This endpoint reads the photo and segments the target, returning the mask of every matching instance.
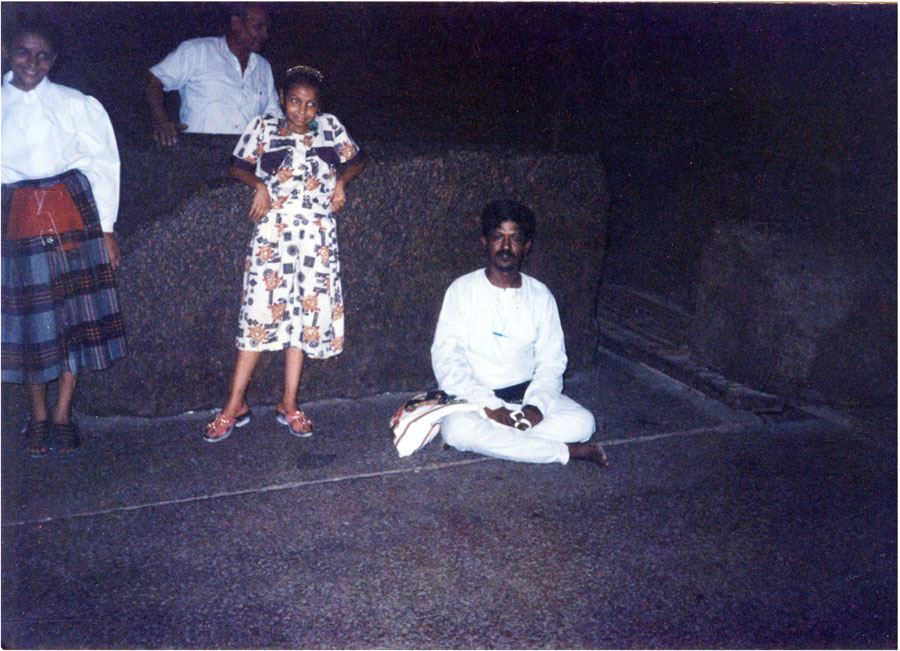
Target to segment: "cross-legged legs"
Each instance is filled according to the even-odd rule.
[[[598,444],[587,444],[596,427],[593,415],[568,397],[561,395],[548,411],[541,423],[524,432],[498,423],[486,417],[480,412],[455,412],[444,418],[441,428],[442,437],[447,444],[464,451],[469,451],[507,460],[536,463],[567,463],[570,458],[582,458],[602,465],[600,457],[602,450]]]

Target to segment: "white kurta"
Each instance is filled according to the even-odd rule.
[[[457,448],[515,461],[567,463],[569,456],[566,443],[587,441],[594,432],[595,422],[592,414],[561,393],[567,360],[556,301],[544,284],[523,273],[520,288],[501,289],[488,282],[484,268],[458,278],[451,284],[445,295],[431,350],[433,368],[441,390],[485,407],[496,408],[503,405],[515,410],[521,406],[506,404],[494,394],[494,390],[530,381],[522,403],[537,406],[545,417],[541,423],[525,432],[501,425],[477,412],[451,414],[444,419],[441,430],[445,442]]]
[[[283,118],[274,84],[271,68],[267,60],[255,53],[250,54],[246,68],[242,73],[238,59],[228,47],[225,36],[190,39],[183,42],[160,62],[149,69],[159,79],[166,91],[178,91],[181,97],[180,119],[187,127],[189,133],[226,134],[240,134],[254,117],[267,114]]]
[[[54,176],[73,169],[79,169],[89,179],[103,232],[113,232],[118,213],[120,162],[115,136],[108,115],[97,100],[74,89],[51,82],[45,78],[32,91],[24,92],[11,83],[13,73],[9,71],[2,80],[2,121],[0,166],[3,184]]]

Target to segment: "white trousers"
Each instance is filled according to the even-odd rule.
[[[595,430],[595,418],[590,412],[568,397],[560,395],[539,424],[526,431],[518,430],[501,424],[484,416],[482,411],[462,411],[449,414],[442,420],[441,433],[444,442],[459,450],[473,452],[506,460],[536,463],[567,463],[569,459],[567,443],[584,442],[589,440]],[[512,410],[520,409],[522,405],[506,404]]]

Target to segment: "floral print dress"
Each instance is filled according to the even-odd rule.
[[[268,187],[272,208],[255,227],[245,265],[237,347],[242,350],[265,351],[298,348],[312,358],[328,358],[341,353],[344,341],[344,319],[336,226],[330,203],[337,176],[337,166],[354,158],[359,149],[337,118],[329,114],[320,114],[307,134],[292,133],[283,119],[263,115],[253,120],[242,135],[234,151],[231,164],[256,174]]]

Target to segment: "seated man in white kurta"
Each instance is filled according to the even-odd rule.
[[[567,463],[570,458],[584,459],[605,467],[607,460],[601,444],[588,442],[595,430],[595,420],[592,414],[562,393],[562,376],[567,363],[562,329],[555,300],[544,284],[520,272],[521,265],[531,246],[535,223],[533,212],[517,202],[505,200],[488,204],[481,217],[482,239],[488,258],[488,266],[456,279],[446,291],[431,350],[432,365],[441,390],[481,406],[483,410],[451,413],[442,420],[441,433],[445,443],[455,448],[508,460],[538,463]]]

